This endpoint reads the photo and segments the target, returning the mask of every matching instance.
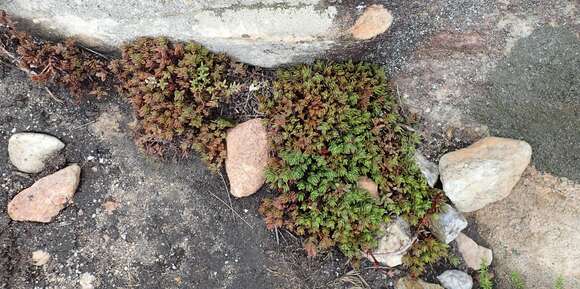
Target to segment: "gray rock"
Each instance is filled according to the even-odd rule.
[[[464,260],[469,267],[475,270],[479,270],[484,263],[486,267],[492,264],[493,256],[492,250],[479,245],[473,240],[467,236],[462,233],[461,232],[455,240],[457,244],[458,250],[461,254]]]
[[[439,171],[438,166],[424,157],[421,153],[417,151],[415,154],[415,159],[418,166],[422,173],[425,177],[429,186],[433,188],[437,182],[439,177]]]
[[[99,0],[97,5],[87,5],[84,1],[72,0],[14,0],[0,2],[0,8],[12,14],[30,21],[53,34],[76,37],[84,44],[95,47],[118,47],[124,43],[141,36],[166,36],[172,39],[188,41],[192,40],[207,46],[210,50],[228,53],[243,62],[261,66],[269,67],[290,63],[307,62],[323,56],[328,51],[332,50],[333,54],[350,51],[354,49],[372,51],[375,46],[364,41],[374,37],[388,29],[393,20],[391,13],[381,5],[372,5],[365,8],[340,1],[324,2],[317,0],[219,0],[198,0],[176,1],[143,0],[137,1]]]
[[[440,213],[436,214],[431,217],[431,229],[435,236],[442,242],[447,244],[454,240],[460,234],[462,230],[466,228],[468,224],[464,216],[452,207],[451,205],[445,204],[442,208]]]
[[[491,203],[501,200],[509,195],[530,162],[532,151],[531,146],[526,142],[512,139],[493,137],[487,137],[466,148],[446,154],[440,159],[439,168],[444,191],[460,212],[472,212],[482,208]]]
[[[55,137],[49,135],[38,133],[19,133],[11,136],[8,142],[8,152],[11,163],[20,171],[28,173],[40,173],[45,167],[45,161],[59,153],[65,146],[65,144]]]
[[[383,236],[380,238],[378,247],[372,252],[372,255],[364,253],[365,257],[374,262],[375,259],[382,264],[390,267],[394,267],[402,264],[402,258],[413,243],[413,238],[412,238],[409,224],[401,218],[397,218],[388,225]]]
[[[473,286],[473,281],[471,276],[464,272],[457,270],[447,270],[437,277],[440,282],[444,288],[449,289],[471,289]]]

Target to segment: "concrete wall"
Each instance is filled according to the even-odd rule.
[[[267,67],[288,63],[309,61],[331,50],[340,52],[342,48],[364,47],[364,41],[356,38],[369,39],[387,29],[392,20],[390,14],[376,5],[369,7],[354,3],[344,4],[322,4],[330,1],[307,0],[93,0],[4,0],[0,2],[0,8],[11,14],[28,20],[46,32],[55,33],[60,36],[75,36],[86,44],[96,47],[116,47],[125,42],[140,36],[157,36],[161,35],[180,40],[193,40],[201,43],[215,51],[225,52],[244,62]],[[366,10],[372,11],[369,15],[362,17]]]

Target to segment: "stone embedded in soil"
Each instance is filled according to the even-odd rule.
[[[487,137],[466,148],[445,154],[440,161],[439,166],[444,192],[460,212],[472,212],[480,209],[491,203],[501,200],[509,195],[530,162],[532,151],[531,146],[526,142],[512,139],[493,137]]]
[[[413,279],[409,277],[403,277],[398,280],[395,287],[397,289],[444,289],[440,285],[431,283],[428,283],[422,280],[417,279]]]
[[[372,255],[364,253],[365,257],[372,262],[377,261],[380,263],[390,267],[394,267],[402,264],[402,258],[406,253],[406,252],[411,246],[413,242],[409,224],[401,218],[398,218],[390,223],[386,229],[384,235],[379,239],[378,246],[372,253]]]
[[[259,190],[264,183],[265,179],[265,170],[267,165],[269,150],[266,130],[261,119],[253,119],[240,124],[228,131],[226,139],[227,151],[227,157],[225,163],[226,170],[230,183],[230,191],[233,196],[238,197],[244,197],[252,195]]]
[[[462,233],[461,232],[455,240],[457,244],[458,250],[461,254],[464,260],[469,267],[475,270],[479,270],[484,263],[486,267],[492,264],[493,256],[492,250],[478,245],[475,241],[470,238]]]
[[[369,192],[369,193],[373,198],[378,199],[379,199],[378,186],[374,181],[367,177],[360,177],[357,182],[357,186]]]
[[[443,286],[444,288],[449,289],[471,289],[473,286],[473,281],[471,276],[464,272],[459,270],[447,270],[437,277],[437,278]]]
[[[447,244],[456,239],[463,229],[467,227],[468,223],[465,217],[451,206],[446,204],[441,207],[441,212],[432,216],[430,222],[431,230],[438,240]]]
[[[18,133],[11,136],[8,142],[8,152],[11,163],[20,171],[27,173],[40,173],[46,166],[45,162],[56,154],[65,147],[65,144],[55,137],[46,134],[38,133]]]
[[[419,152],[416,152],[414,157],[415,157],[416,162],[420,170],[426,179],[428,184],[431,188],[433,188],[437,182],[439,177],[439,170],[437,166],[437,165],[432,162],[431,162],[426,158]]]
[[[50,255],[48,252],[41,250],[37,250],[33,252],[32,253],[32,264],[36,266],[42,266],[48,263],[49,259],[50,259]]]
[[[86,272],[82,274],[79,279],[79,284],[81,289],[94,289],[95,287],[95,285],[96,277],[90,273]]]
[[[27,221],[48,223],[71,201],[78,186],[80,179],[81,168],[76,163],[54,173],[42,178],[36,182],[30,187],[20,192],[9,202],[7,210],[11,219],[17,221]]]
[[[378,35],[386,31],[391,25],[393,21],[393,17],[390,11],[386,9],[381,5],[372,5],[367,7],[361,16],[356,20],[355,24],[351,27],[350,31],[352,35],[355,39],[365,40],[373,38]]]

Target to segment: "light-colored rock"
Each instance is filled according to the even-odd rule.
[[[369,192],[369,193],[373,198],[378,199],[379,199],[378,186],[374,181],[367,177],[360,177],[357,182],[357,186]]]
[[[86,272],[82,274],[81,275],[79,279],[79,284],[81,289],[94,289],[95,287],[95,285],[96,277],[90,273]]]
[[[48,252],[41,250],[37,250],[33,252],[32,253],[32,264],[36,266],[42,266],[48,263],[49,259],[50,259],[50,255]]]
[[[449,289],[471,289],[473,286],[473,281],[471,276],[464,272],[459,270],[447,270],[437,277],[437,278],[443,286],[444,288]]]
[[[384,8],[384,6],[375,4],[370,6],[366,8],[361,16],[357,19],[355,23],[351,29],[352,36],[356,39],[366,40],[373,38],[382,33],[386,31],[391,25],[393,21],[393,17],[390,11]]]
[[[431,229],[434,235],[442,242],[447,244],[454,240],[460,233],[460,232],[467,227],[468,223],[464,216],[456,210],[451,206],[446,204],[441,208],[441,212],[432,216],[430,222]]]
[[[87,5],[83,1],[73,0],[13,0],[0,2],[0,9],[34,23],[37,32],[47,32],[61,36],[78,38],[85,45],[101,48],[117,47],[140,36],[166,36],[172,39],[184,41],[195,41],[204,45],[213,51],[224,52],[243,62],[261,66],[271,67],[283,64],[309,62],[325,55],[329,51],[336,53],[347,52],[354,47],[360,51],[371,51],[374,46],[355,41],[343,35],[351,33],[351,27],[360,12],[355,5],[342,1],[298,0],[198,0],[176,1],[142,0],[137,1],[99,0],[97,5]],[[369,7],[359,19],[352,33],[361,39],[367,39],[387,29],[393,17],[377,4]]]
[[[495,137],[487,137],[465,148],[446,154],[441,158],[439,166],[444,192],[460,212],[472,212],[482,208],[491,203],[501,200],[509,195],[513,188],[519,180],[523,172],[530,162],[532,151],[531,146],[524,141]]]
[[[477,243],[463,233],[460,233],[455,240],[457,244],[458,249],[467,265],[471,268],[478,271],[483,263],[487,266],[491,265],[493,259],[493,255],[492,250],[478,245]]]
[[[65,144],[55,137],[46,134],[38,133],[18,133],[11,136],[8,142],[8,152],[11,163],[19,170],[26,173],[40,173],[45,167],[45,162],[50,158],[54,156],[65,147]]]
[[[426,179],[428,184],[431,188],[433,188],[437,182],[439,177],[439,170],[437,165],[432,162],[431,162],[426,158],[419,152],[417,151],[414,156],[417,164],[422,173]]]
[[[440,285],[431,283],[428,283],[422,280],[417,279],[413,279],[409,277],[403,277],[398,280],[395,287],[397,289],[444,289]]]
[[[28,221],[48,223],[71,201],[78,186],[80,178],[81,168],[76,163],[50,175],[42,178],[36,182],[30,187],[20,192],[9,202],[7,210],[10,218],[16,221]]]
[[[401,218],[397,218],[388,225],[383,236],[380,238],[378,246],[372,253],[372,256],[368,254],[364,253],[365,257],[374,263],[375,260],[389,267],[394,267],[402,264],[402,258],[413,243],[413,239],[411,235],[409,224]]]
[[[265,180],[265,169],[267,165],[269,152],[267,134],[261,119],[253,119],[240,124],[228,131],[226,139],[227,151],[227,158],[225,162],[226,171],[230,182],[230,191],[233,196],[238,197],[245,197],[254,194],[263,184]]]

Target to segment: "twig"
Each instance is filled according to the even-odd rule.
[[[92,121],[91,121],[87,123],[80,125],[72,129],[72,130],[76,130],[87,126],[91,124],[96,122],[96,120]]]
[[[230,194],[227,183],[225,180],[225,178],[222,173],[221,170],[219,173],[225,188],[225,191],[228,198],[229,203],[229,207],[230,207],[233,213],[235,213],[234,209],[233,211],[233,206]],[[236,218],[233,215],[232,213],[232,218]]]
[[[277,228],[276,227],[275,232],[277,244],[278,246],[279,244],[279,233]]]
[[[78,44],[78,46],[92,53],[96,54],[96,55],[101,57],[107,60],[109,60],[109,58],[103,54],[89,48],[82,45]]]
[[[38,75],[36,72],[21,66],[16,56],[15,56],[11,53],[7,51],[3,45],[1,45],[0,48],[0,53],[1,53],[7,57],[17,68],[26,73],[30,76],[28,77]]]
[[[209,192],[213,197],[217,199],[227,207],[231,209],[235,214],[238,218],[239,218],[247,225],[252,229],[253,229],[253,226],[246,221],[242,216],[237,213],[234,208],[230,206],[224,201],[216,195],[210,191]]]
[[[60,103],[63,103],[63,101],[55,96],[50,90],[48,87],[44,87],[47,92],[52,99]]]

